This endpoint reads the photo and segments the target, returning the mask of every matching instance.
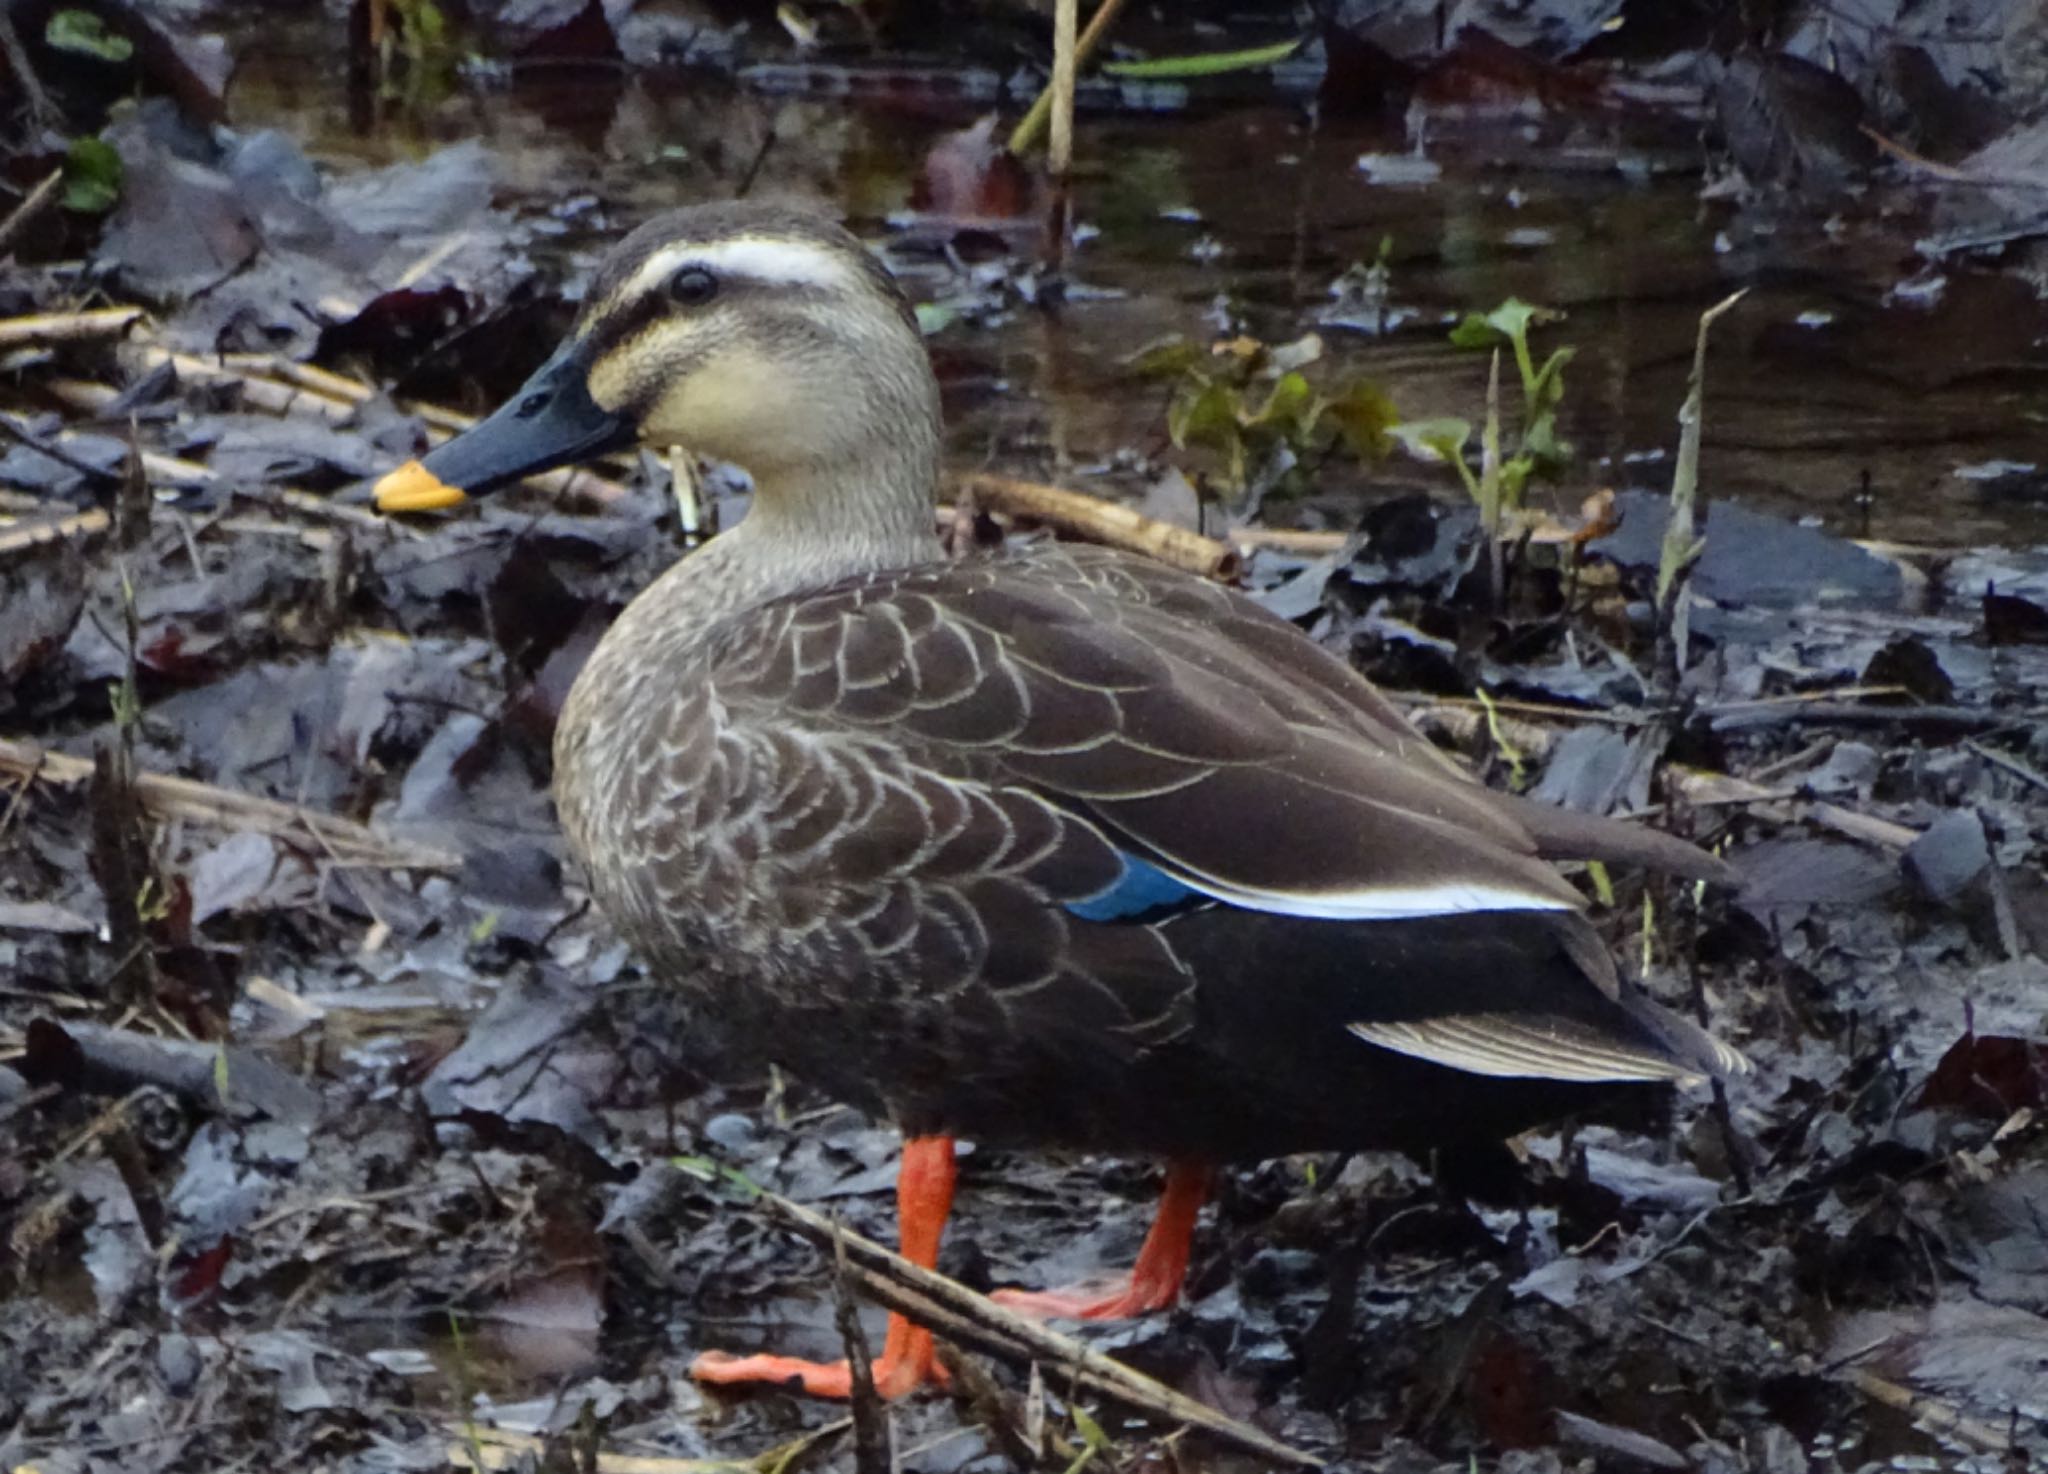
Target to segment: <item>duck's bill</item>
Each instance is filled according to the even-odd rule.
[[[588,393],[587,364],[574,351],[564,351],[542,366],[508,402],[475,426],[383,477],[374,488],[375,505],[384,512],[414,512],[448,507],[520,479],[630,446],[636,437],[629,418],[602,409]]]

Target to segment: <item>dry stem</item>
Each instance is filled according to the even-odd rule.
[[[118,338],[145,316],[144,309],[137,307],[117,307],[82,312],[28,315],[0,321],[0,350],[94,341]]]

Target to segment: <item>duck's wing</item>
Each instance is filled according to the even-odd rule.
[[[1451,766],[1367,684],[1291,627],[1229,592],[1120,558],[1050,551],[872,577],[754,613],[738,628],[712,673],[718,700],[751,726],[788,724],[810,733],[879,736],[935,773],[1028,789],[1107,836],[1141,887],[1153,873],[1222,901],[1283,914],[1334,919],[1376,919],[1508,910],[1572,910],[1581,898],[1550,866],[1526,815]]]
[[[1186,658],[1211,661],[1247,684],[1260,683],[1270,692],[1321,704],[1329,720],[1400,758],[1427,766],[1458,782],[1477,785],[1476,776],[1421,736],[1393,703],[1341,659],[1256,602],[1229,589],[1160,564],[1101,549],[1061,548],[1058,555],[1071,569],[1064,578],[1081,580],[1117,598],[1125,608],[1144,608],[1169,618],[1147,630]],[[1682,839],[1641,825],[1557,807],[1489,789],[1489,804],[1525,832],[1540,857],[1555,860],[1597,860],[1640,866],[1690,879],[1735,883],[1739,878],[1727,864]]]

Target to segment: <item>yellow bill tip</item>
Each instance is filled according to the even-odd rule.
[[[468,499],[462,490],[444,483],[415,458],[382,477],[373,489],[374,504],[379,511],[389,513],[432,511],[457,505]]]

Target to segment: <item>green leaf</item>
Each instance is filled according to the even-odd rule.
[[[1538,323],[1558,320],[1563,313],[1524,302],[1512,297],[1486,316],[1486,322],[1508,339],[1526,338],[1530,327]]]
[[[939,303],[920,302],[915,305],[916,320],[921,334],[928,337],[940,332],[957,320],[958,314],[956,309]]]
[[[1546,411],[1530,424],[1525,431],[1520,449],[1522,456],[1533,462],[1535,466],[1548,472],[1559,471],[1570,462],[1574,453],[1572,444],[1558,436],[1554,411]]]
[[[1245,429],[1253,431],[1275,431],[1291,441],[1303,440],[1312,426],[1316,410],[1315,393],[1305,376],[1298,372],[1290,372],[1277,379],[1263,406],[1243,419]]]
[[[1286,59],[1302,45],[1302,37],[1285,42],[1249,49],[1105,64],[1102,69],[1108,75],[1136,80],[1186,80],[1266,67]]]
[[[98,137],[84,136],[73,140],[68,150],[64,170],[63,206],[74,211],[91,214],[105,214],[119,201],[123,178],[123,162],[114,148]]]
[[[45,41],[53,49],[117,64],[131,60],[134,50],[133,43],[125,36],[108,30],[101,18],[92,12],[66,8],[51,15],[45,30]]]
[[[1454,327],[1449,336],[1452,344],[1457,347],[1469,350],[1483,350],[1500,346],[1503,335],[1492,325],[1487,316],[1471,312]]]
[[[1389,434],[1413,454],[1462,466],[1464,449],[1473,432],[1469,421],[1453,417],[1441,417],[1432,419],[1400,423],[1389,427]]]
[[[1530,328],[1535,324],[1559,320],[1564,314],[1555,310],[1527,303],[1512,297],[1491,312],[1484,314],[1468,314],[1450,334],[1454,346],[1471,349],[1491,348],[1506,343],[1526,343]]]
[[[1099,1422],[1082,1406],[1075,1404],[1069,1409],[1072,1419],[1086,1446],[1091,1449],[1105,1449],[1111,1447],[1111,1441]]]
[[[1371,381],[1359,379],[1346,386],[1337,397],[1321,406],[1348,450],[1360,460],[1374,460],[1384,457],[1389,448],[1390,433],[1399,420],[1398,410],[1390,398]]]
[[[1177,447],[1184,448],[1190,444],[1203,445],[1226,450],[1241,443],[1243,437],[1241,399],[1234,390],[1222,384],[1205,384],[1177,396],[1169,411],[1168,426],[1170,436]]]
[[[1532,411],[1552,408],[1562,402],[1563,394],[1562,370],[1575,356],[1576,348],[1568,346],[1553,351],[1533,377],[1528,388],[1528,404]]]

